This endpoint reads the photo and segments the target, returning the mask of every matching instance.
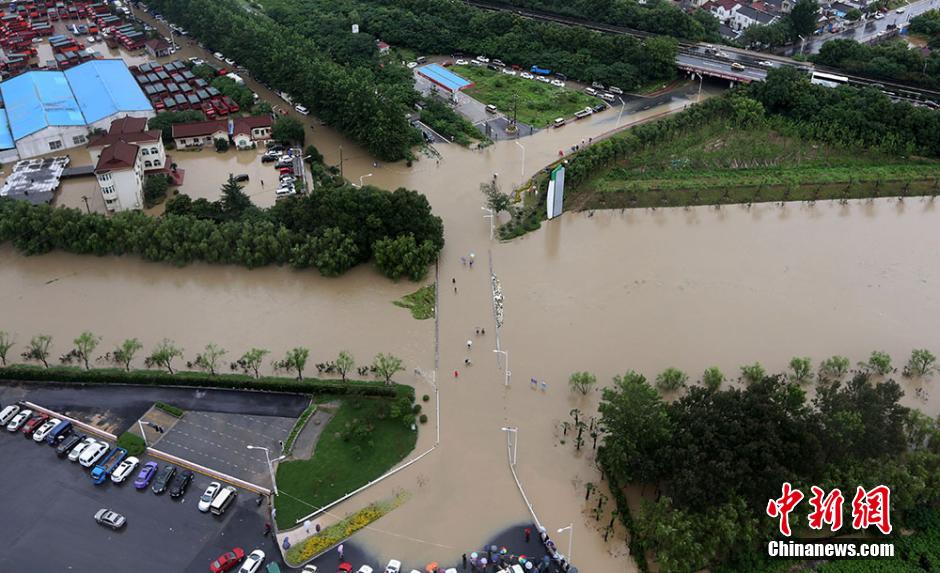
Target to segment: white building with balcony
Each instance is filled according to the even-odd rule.
[[[167,157],[160,130],[146,130],[147,119],[126,117],[112,122],[108,133],[94,138],[88,146],[92,161],[96,163],[95,171],[105,204],[109,212],[143,208],[142,188],[143,174],[147,172],[166,171]]]

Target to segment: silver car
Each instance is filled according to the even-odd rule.
[[[106,508],[102,508],[95,514],[94,518],[97,523],[115,530],[119,529],[126,524],[126,520],[124,516]]]
[[[84,450],[98,441],[94,438],[90,437],[86,437],[85,439],[74,447],[69,454],[68,459],[73,462],[78,461],[79,458]]]

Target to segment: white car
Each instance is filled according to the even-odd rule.
[[[238,573],[255,573],[259,571],[265,557],[265,553],[261,549],[256,549],[249,554],[238,571]]]
[[[561,88],[565,87],[565,83],[563,81],[556,79],[555,79],[551,81],[551,85]]]
[[[225,57],[224,62],[230,66],[235,66],[235,60],[231,58],[226,58]]]
[[[535,76],[529,72],[522,72],[521,74],[520,72],[520,77],[526,79],[534,79]]]
[[[550,81],[547,77],[542,76],[538,76],[537,78],[536,76],[537,81],[545,83],[551,83],[551,79]]]
[[[885,15],[879,12],[878,12],[874,14],[874,19],[879,20],[884,19]]]
[[[418,65],[418,63],[414,61],[412,61],[407,63],[407,68],[409,69],[413,69],[417,67]]]
[[[906,8],[902,6],[898,8],[894,11],[898,14],[902,14],[905,12]]]
[[[501,72],[507,75],[514,76],[518,75],[516,71],[509,68],[503,68]]]
[[[468,61],[463,59],[457,59],[455,62],[456,65],[468,65]]]
[[[214,54],[213,52],[213,57],[221,61],[224,61],[225,57],[224,56],[221,52],[215,52]]]
[[[479,61],[479,60],[474,59],[474,60],[469,61],[470,65],[478,66],[482,66],[485,64],[484,63]]]
[[[16,414],[20,412],[20,406],[16,405],[9,405],[3,409],[0,413],[0,425],[5,425],[9,423]]]
[[[79,463],[84,467],[91,467],[101,459],[109,450],[109,445],[104,442],[96,442],[96,443],[86,448],[81,454],[79,458]]]
[[[42,443],[49,434],[61,421],[54,418],[50,418],[37,429],[33,432],[32,439],[38,443]]]
[[[83,440],[72,449],[69,454],[68,459],[73,462],[77,461],[81,455],[83,451],[93,444],[97,443],[97,440],[91,437],[87,437]]]
[[[758,62],[758,66],[759,65],[763,67],[771,68],[775,66],[776,65],[772,62],[768,60],[763,60]]]
[[[608,89],[611,93],[619,95],[623,95],[623,91],[619,87],[611,86]]]
[[[116,484],[121,483],[136,470],[139,464],[139,459],[135,457],[131,456],[124,459],[112,473],[111,477],[111,481]]]
[[[357,571],[357,573],[373,573],[373,569],[370,566],[366,565],[362,565]]]
[[[33,412],[28,409],[21,411],[13,417],[11,421],[7,424],[6,429],[10,432],[15,432],[20,429],[27,420],[32,416]]]
[[[200,58],[196,57],[192,57],[187,60],[190,62],[195,66],[204,65],[206,62]]]
[[[499,571],[496,573],[524,573],[523,569],[519,564],[515,564],[507,568]]]
[[[309,109],[302,105],[297,104],[294,109],[299,113],[303,115],[309,115]]]
[[[212,502],[215,497],[221,489],[221,484],[218,482],[211,482],[200,498],[198,505],[199,512],[208,512]]]
[[[385,573],[399,573],[400,571],[401,565],[400,561],[392,559],[388,563],[385,569]]]
[[[484,56],[481,55],[476,58],[479,62],[488,63],[490,62],[490,59]]]

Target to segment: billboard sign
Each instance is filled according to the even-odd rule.
[[[565,179],[565,169],[563,165],[559,165],[551,173],[548,189],[547,205],[547,216],[549,220],[562,214],[563,208],[564,181]]]

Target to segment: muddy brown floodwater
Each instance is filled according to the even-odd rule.
[[[519,427],[518,474],[536,511],[550,532],[574,522],[574,563],[585,573],[633,571],[621,530],[606,544],[599,529],[609,518],[595,521],[584,502],[585,482],[599,482],[589,444],[580,455],[559,440],[559,425],[576,406],[589,416],[595,411],[600,392],[576,399],[565,386],[570,372],[589,369],[606,385],[614,374],[633,368],[651,377],[668,366],[683,368],[695,378],[708,366],[718,366],[733,377],[740,365],[757,360],[780,372],[792,355],[808,355],[817,360],[836,353],[861,361],[874,348],[888,351],[901,363],[913,347],[932,347],[938,336],[940,266],[934,246],[940,238],[940,216],[932,203],[918,199],[866,203],[710,208],[568,214],[507,245],[490,242],[478,185],[495,174],[506,191],[574,145],[628,122],[686,106],[690,100],[680,96],[666,105],[621,117],[613,111],[516,142],[499,142],[481,152],[441,145],[442,161],[423,159],[410,168],[397,164],[378,165],[358,147],[307,117],[310,135],[329,163],[337,164],[342,144],[347,179],[374,173],[367,182],[387,188],[405,186],[424,192],[444,220],[447,243],[441,257],[440,346],[441,445],[417,464],[332,510],[341,515],[403,487],[414,494],[408,502],[354,538],[382,561],[395,557],[419,569],[429,560],[453,562],[507,526],[530,519],[509,470],[503,425]],[[399,378],[427,394],[430,386],[411,372],[417,366],[429,372],[434,362],[434,324],[415,321],[390,303],[417,285],[385,281],[369,266],[334,280],[283,269],[249,270],[198,265],[180,269],[128,259],[102,259],[56,254],[27,259],[0,248],[0,301],[4,310],[1,328],[15,332],[21,342],[37,331],[55,335],[57,353],[82,329],[103,334],[107,348],[128,336],[138,336],[148,347],[164,335],[177,339],[191,356],[210,340],[237,353],[252,345],[281,351],[301,343],[312,348],[314,362],[333,358],[340,349],[349,348],[362,363],[381,350],[403,356],[407,369]],[[491,258],[505,295],[505,324],[500,334],[502,348],[509,352],[513,380],[507,389],[494,355],[495,333],[488,267]],[[223,159],[210,152],[191,157],[203,173],[190,172],[208,193],[228,171],[215,165]],[[938,415],[938,399],[923,404],[913,397],[914,382],[904,381],[905,403]],[[434,444],[433,408],[426,409],[433,422],[421,431],[416,453]],[[476,254],[472,270],[459,262],[471,252]],[[529,379],[545,380],[546,390],[532,390]],[[274,95],[250,81],[251,87],[270,100]],[[553,535],[561,548],[567,547],[567,534]],[[208,55],[188,47],[179,56]]]

